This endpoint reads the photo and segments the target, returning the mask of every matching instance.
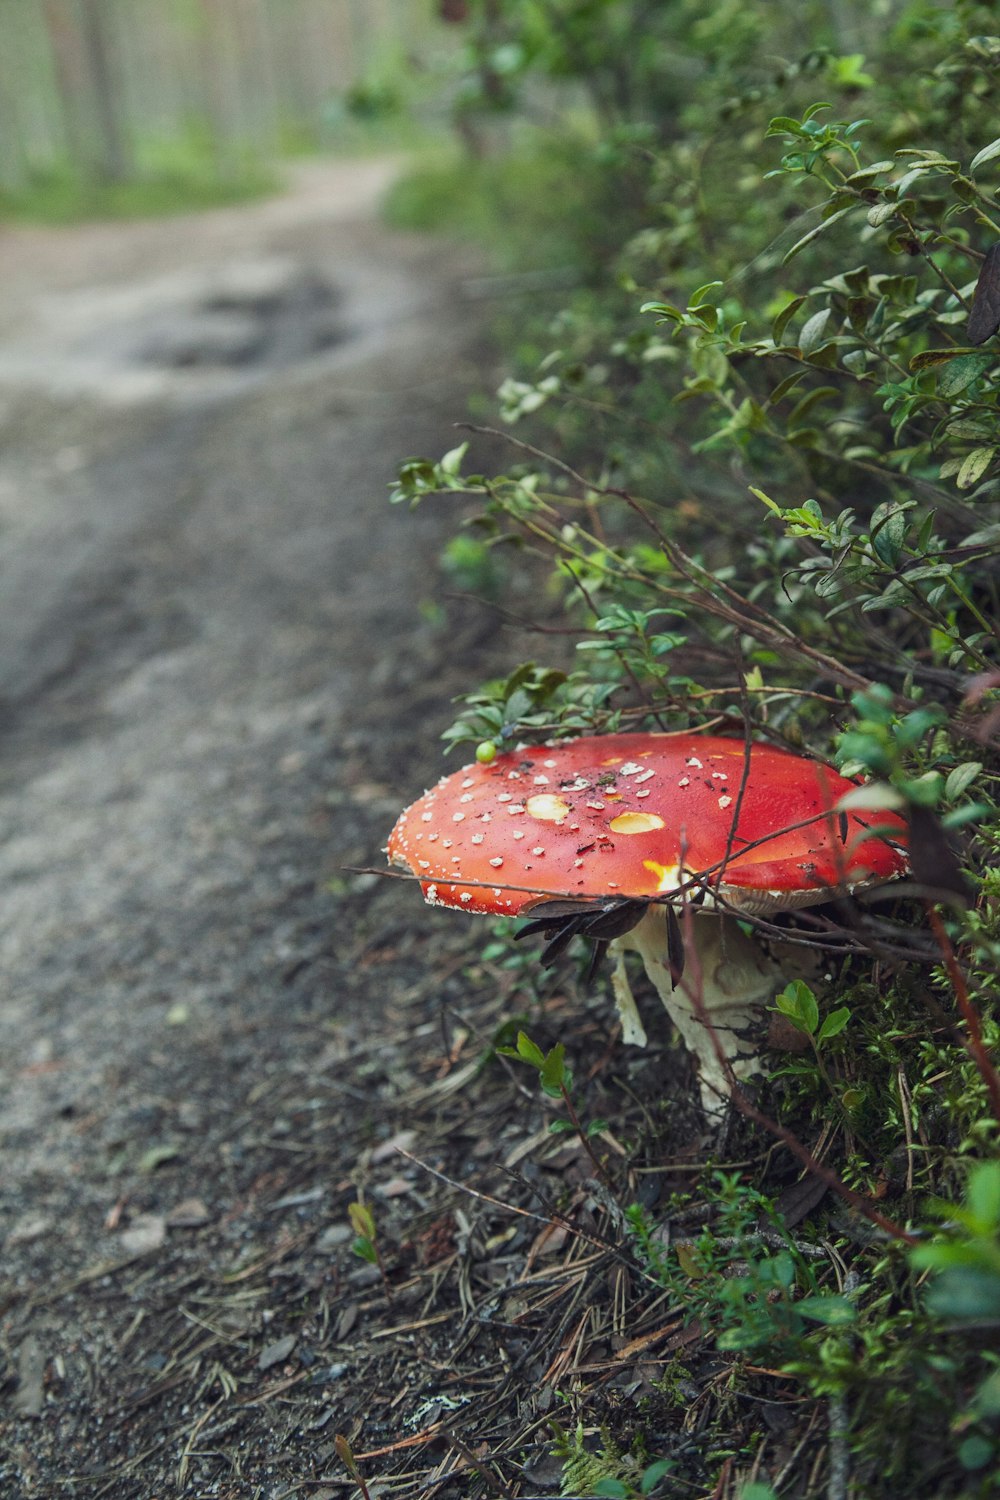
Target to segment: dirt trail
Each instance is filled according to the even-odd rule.
[[[306,838],[317,808],[301,795],[304,760],[330,752],[413,652],[401,647],[417,626],[416,605],[432,586],[435,529],[387,507],[385,485],[406,453],[431,449],[473,383],[474,331],[454,292],[462,264],[436,246],[383,232],[376,206],[391,169],[377,164],[311,167],[275,202],[164,223],[8,233],[0,260],[0,281],[14,292],[16,330],[0,349],[3,420],[0,645],[4,802],[0,819],[0,969],[4,974],[5,1081],[0,1106],[8,1180],[52,1157],[45,1129],[56,1094],[64,1111],[106,1066],[109,1035],[119,1064],[161,1035],[171,1004],[195,1011],[233,990],[233,964],[246,965],[247,915],[279,884],[320,885],[344,857],[340,840],[318,836],[308,858],[282,846],[292,828]],[[227,292],[246,324],[263,323],[300,296],[305,284],[336,310],[335,342],[284,364],[265,349],[227,363],[205,304]],[[205,340],[201,363],[172,364],[169,316]],[[166,353],[154,364],[152,324]],[[12,1155],[10,1131],[26,1144]]]
[[[464,644],[420,622],[419,602],[432,592],[442,520],[389,508],[385,487],[406,454],[440,451],[484,372],[477,318],[460,296],[466,254],[381,228],[376,210],[394,163],[309,165],[275,201],[180,220],[0,233],[0,855],[0,1124],[4,1323],[0,1340],[0,1429],[13,1445],[0,1465],[3,1496],[98,1493],[67,1474],[111,1462],[95,1436],[117,1378],[98,1399],[80,1327],[94,1316],[71,1297],[40,1313],[52,1289],[90,1265],[129,1259],[128,1224],[194,1192],[215,1213],[233,1205],[232,1133],[274,1068],[302,1069],[330,1027],[355,1040],[378,1028],[380,997],[351,986],[350,969],[366,938],[353,916],[397,898],[342,870],[373,859],[401,797],[436,772],[443,703],[475,667],[447,666]],[[68,1430],[92,1432],[79,1455],[59,1454]],[[159,1493],[132,1472],[122,1494]]]

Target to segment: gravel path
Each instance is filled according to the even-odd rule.
[[[460,252],[381,228],[376,211],[394,163],[309,165],[282,196],[263,204],[154,223],[3,232],[0,251],[0,740],[2,744],[0,1140],[14,1228],[45,1199],[53,1213],[94,1144],[80,1121],[107,1116],[123,1079],[177,1059],[274,999],[276,977],[291,974],[306,1003],[329,1004],[321,965],[342,865],[378,854],[350,809],[364,803],[382,821],[436,761],[442,641],[419,620],[418,603],[431,591],[442,520],[389,508],[385,489],[401,457],[448,447],[467,393],[483,380],[477,321],[458,293],[469,268]],[[398,793],[383,783],[394,765],[403,772]],[[364,726],[374,726],[378,750],[365,748]],[[65,1234],[88,1233],[70,1212]],[[420,757],[407,757],[412,740],[428,742]]]

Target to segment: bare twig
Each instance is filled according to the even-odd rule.
[[[845,1202],[892,1238],[910,1244],[917,1244],[917,1237],[876,1209],[870,1201],[849,1187],[837,1174],[820,1162],[796,1135],[757,1107],[739,1083],[703,1000],[702,977],[692,930],[693,915],[690,903],[685,901],[682,914],[685,925],[686,947],[690,956],[687,972],[681,984],[692,1005],[699,1020],[707,1031],[734,1104],[741,1114],[782,1142],[810,1173],[824,1183]]]
[[[933,904],[928,902],[926,908],[929,924],[940,949],[946,971],[953,988],[959,1009],[965,1021],[968,1032],[965,1044],[977,1067],[989,1093],[995,1119],[1000,1123],[1000,1077],[984,1043],[979,1015],[971,1001],[965,976],[939,912]]]

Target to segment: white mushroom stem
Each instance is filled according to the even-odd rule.
[[[637,926],[609,946],[616,960],[611,982],[626,1042],[645,1046],[646,1034],[637,1010],[625,967],[625,951],[638,952],[646,972],[683,1041],[696,1058],[703,1108],[710,1119],[721,1121],[726,1113],[730,1090],[711,1032],[699,1015],[699,1009],[710,1020],[717,1042],[737,1078],[746,1078],[759,1069],[759,1041],[764,1028],[764,1007],[782,987],[781,971],[742,930],[733,918],[714,913],[696,912],[690,925],[697,954],[688,953],[683,984],[673,985],[668,959],[666,912],[663,904],[651,904]],[[701,1006],[696,1006],[688,992],[696,986]]]

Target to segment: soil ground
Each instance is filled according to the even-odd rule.
[[[376,208],[393,163],[309,165],[274,201],[186,219],[0,234],[0,705],[2,716],[0,1203],[0,1492],[5,1500],[335,1497],[355,1488],[334,1442],[349,1439],[371,1495],[554,1495],[561,1481],[550,1421],[581,1422],[597,1447],[602,1425],[625,1449],[636,1432],[699,1494],[712,1467],[698,1445],[721,1366],[702,1349],[696,1386],[678,1362],[697,1336],[619,1251],[620,1227],[579,1146],[545,1132],[550,1117],[532,1078],[487,1057],[498,1023],[533,1008],[530,1029],[544,1045],[568,1036],[594,1110],[615,1113],[605,1147],[627,1193],[651,1201],[685,1182],[696,1148],[673,1141],[668,1172],[657,1147],[663,1055],[655,1048],[623,1065],[606,1000],[582,1003],[553,978],[538,1003],[522,957],[479,959],[483,937],[458,918],[427,912],[410,884],[369,875],[397,811],[441,772],[439,740],[451,695],[525,653],[490,616],[455,603],[444,616],[420,606],[440,589],[436,560],[454,511],[390,509],[385,488],[403,457],[450,448],[469,395],[490,382],[481,306],[462,295],[476,268],[464,250],[384,230]],[[765,1416],[765,1474],[813,1463],[788,1391],[778,1388]],[[373,1210],[385,1276],[352,1252],[348,1207],[362,1196]],[[617,1140],[634,1129],[646,1144],[626,1157]],[[759,1399],[745,1417],[748,1435],[763,1423]]]

